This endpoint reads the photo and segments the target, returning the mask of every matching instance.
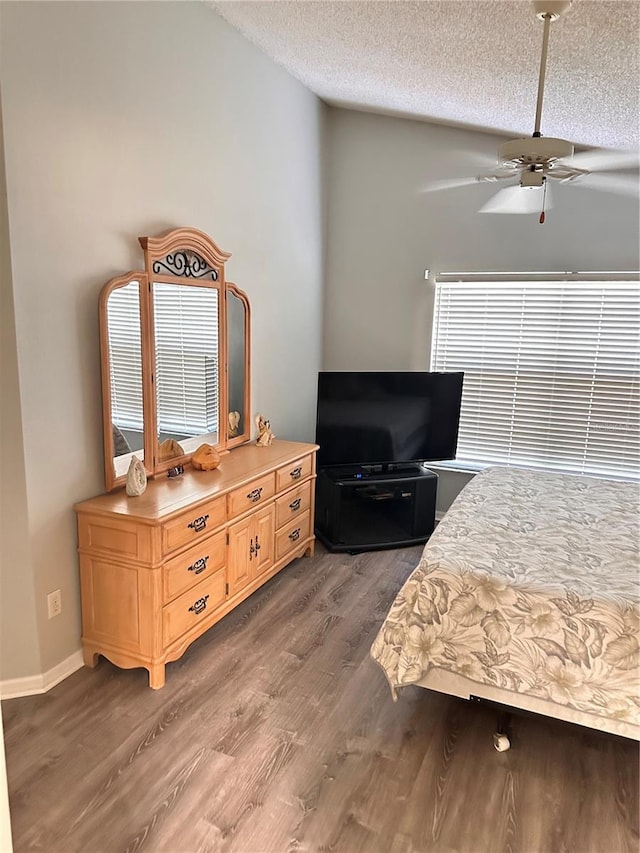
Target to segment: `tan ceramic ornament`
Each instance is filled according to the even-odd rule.
[[[205,443],[199,446],[193,454],[191,458],[191,463],[192,467],[198,470],[208,471],[213,470],[219,467],[221,459],[219,454],[213,446]]]
[[[160,462],[180,457],[184,455],[184,450],[180,444],[174,439],[166,439],[159,445],[158,452],[158,458]]]
[[[275,436],[271,430],[270,421],[266,419],[260,414],[257,414],[255,420],[256,426],[258,431],[258,435],[256,443],[259,446],[265,447],[270,445],[275,437]]]
[[[143,463],[133,454],[131,460],[126,479],[126,494],[130,496],[139,496],[143,494],[147,486],[147,478]]]
[[[228,416],[229,424],[229,437],[235,437],[239,434],[240,413],[237,411],[231,411]]]

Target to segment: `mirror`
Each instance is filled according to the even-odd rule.
[[[221,452],[250,440],[250,309],[247,297],[235,284],[225,282],[224,265],[230,255],[220,250],[208,236],[195,229],[181,228],[155,238],[138,238],[145,254],[145,272],[131,272],[110,281],[101,292],[100,311],[106,489],[110,490],[123,484],[133,454],[143,461],[148,477],[156,476],[179,464],[188,464],[192,453],[203,443],[211,444]]]
[[[218,291],[207,286],[154,282],[153,290],[155,371],[158,459],[162,462],[191,453],[204,442],[217,446],[220,442],[219,423],[220,399],[220,365],[218,331],[220,322]]]
[[[101,296],[101,307],[100,311],[104,429],[105,445],[105,472],[107,480],[125,477],[133,454],[144,462],[144,421],[141,331],[141,278],[133,279],[131,274],[114,280],[105,287]]]
[[[250,404],[248,395],[250,362],[249,355],[249,307],[245,295],[229,282],[227,293],[228,357],[228,435],[230,445],[248,440],[250,432],[249,416],[250,412]]]

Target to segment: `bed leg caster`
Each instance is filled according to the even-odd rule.
[[[498,715],[496,730],[493,736],[493,745],[497,752],[504,752],[509,750],[511,746],[510,736],[511,722],[511,714],[507,711],[501,710]]]
[[[511,742],[506,734],[499,732],[493,733],[493,744],[495,749],[499,752],[503,752],[509,750],[511,746]]]

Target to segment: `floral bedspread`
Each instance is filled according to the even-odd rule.
[[[640,585],[638,487],[631,483],[517,469],[493,467],[476,476],[459,495],[425,547],[421,560],[399,593],[371,649],[372,657],[382,666],[393,689],[419,681],[433,665],[471,679],[636,725],[640,725],[639,664]]]

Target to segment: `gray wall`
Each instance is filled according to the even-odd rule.
[[[22,422],[13,298],[11,258],[7,208],[4,151],[2,143],[2,116],[0,111],[0,403],[0,651],[5,662],[2,671],[4,679],[41,672],[40,652],[36,619],[36,608],[29,533],[29,510],[27,501],[25,457],[22,436]],[[15,645],[15,636],[20,637],[20,645]]]
[[[429,368],[434,285],[424,280],[424,271],[529,271],[638,269],[639,260],[639,208],[636,200],[583,189],[579,185],[555,187],[556,207],[548,212],[545,225],[538,224],[537,217],[478,214],[477,209],[497,190],[496,185],[482,184],[435,194],[420,192],[429,181],[475,174],[477,168],[462,155],[465,150],[495,157],[501,138],[493,135],[335,108],[331,111],[328,153],[327,273],[324,299],[323,368],[329,370],[408,370]],[[438,509],[445,510],[469,476],[441,472]]]
[[[4,3],[0,3],[2,102],[15,311],[3,312],[3,338],[9,350],[2,390],[8,389],[10,408],[2,458],[12,461],[10,480],[3,467],[3,493],[12,499],[3,509],[3,526],[14,533],[3,550],[2,577],[0,680],[45,672],[79,650],[81,633],[74,502],[103,491],[100,378],[97,304],[101,285],[115,274],[142,266],[137,237],[188,224],[203,230],[231,255],[227,275],[248,294],[252,308],[252,410],[266,413],[278,437],[304,440],[314,438],[315,377],[320,364],[323,261],[322,137],[326,110],[316,98],[200,2]],[[45,594],[62,589],[63,615],[48,621]]]

